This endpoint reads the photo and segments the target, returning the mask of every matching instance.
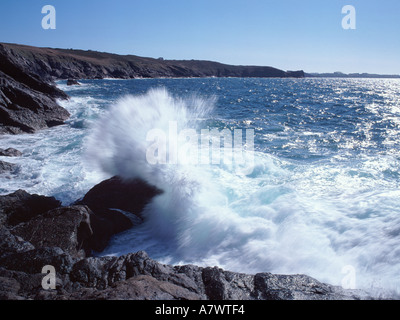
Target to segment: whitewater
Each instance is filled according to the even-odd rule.
[[[400,208],[399,173],[400,150],[400,82],[396,80],[338,79],[139,79],[135,80],[86,80],[79,86],[68,87],[63,80],[57,85],[71,96],[70,101],[59,101],[72,115],[65,125],[29,135],[0,137],[0,148],[13,147],[23,152],[23,157],[11,159],[21,167],[15,174],[0,175],[0,193],[5,194],[21,189],[34,193],[54,196],[67,205],[80,198],[95,184],[116,174],[126,179],[140,178],[164,191],[143,210],[144,223],[114,237],[106,250],[95,255],[119,255],[144,249],[153,258],[165,263],[210,266],[217,265],[227,270],[249,273],[266,272],[285,274],[306,274],[326,283],[341,285],[351,269],[355,287],[389,295],[400,291]],[[205,164],[195,162],[151,164],[145,156],[152,142],[147,139],[148,132],[156,128],[168,133],[171,122],[176,123],[179,130],[193,129],[199,132],[203,129],[254,130],[254,150],[243,150],[251,170],[239,171],[231,164],[222,162]],[[167,157],[171,156],[171,149],[167,149]]]

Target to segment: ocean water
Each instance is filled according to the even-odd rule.
[[[196,79],[84,80],[81,86],[67,86],[63,80],[57,85],[71,96],[70,100],[60,102],[72,115],[65,125],[41,131],[32,135],[0,136],[0,148],[15,147],[24,153],[23,157],[3,160],[20,164],[17,173],[0,175],[0,194],[6,194],[21,188],[29,192],[55,196],[67,205],[80,198],[95,184],[115,174],[128,178],[139,177],[163,190],[144,210],[145,223],[114,237],[106,250],[97,255],[118,255],[145,249],[151,257],[165,263],[178,264],[192,263],[203,266],[219,266],[228,270],[247,273],[268,272],[287,274],[307,274],[329,284],[342,285],[350,278],[351,287],[366,289],[381,295],[400,294],[400,138],[400,81],[381,79]],[[199,133],[203,129],[242,129],[245,144],[245,132],[254,131],[254,150],[243,148],[243,155],[251,165],[251,170],[238,171],[232,164],[221,162],[213,164],[181,163],[150,164],[146,155],[150,142],[145,139],[152,128],[169,132],[171,122],[177,124],[177,130],[192,129]],[[173,149],[166,148],[166,156],[172,160]],[[165,142],[171,143],[168,133]]]

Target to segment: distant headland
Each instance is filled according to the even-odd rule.
[[[348,74],[340,72],[336,72],[332,73],[305,73],[305,77],[320,78],[324,77],[331,78],[383,78],[387,79],[392,78],[400,79],[400,75],[393,74],[391,75],[378,74],[364,73],[350,73]]]

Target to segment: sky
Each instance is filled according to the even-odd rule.
[[[83,0],[0,0],[0,42],[15,43],[44,47],[81,49],[168,59],[189,59],[210,60],[230,64],[271,66],[285,70],[303,70],[307,72],[327,72],[400,74],[400,0],[195,0]],[[53,5],[56,11],[56,29],[42,29],[43,9],[44,5]],[[342,13],[342,9],[346,4],[355,7],[356,29],[343,29],[341,20],[347,15]]]

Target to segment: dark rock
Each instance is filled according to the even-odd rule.
[[[154,187],[139,179],[131,180],[123,180],[122,178],[115,176],[98,184],[88,191],[84,198],[77,203],[89,206],[94,212],[103,212],[109,209],[119,209],[133,214],[139,217],[146,204],[150,202],[153,197],[161,193],[161,191]]]
[[[13,234],[17,235],[30,242],[36,247],[59,247],[74,257],[83,257],[90,252],[89,240],[93,234],[90,223],[90,209],[85,206],[74,206],[70,207],[62,207],[51,210],[15,227],[11,230]]]
[[[112,286],[116,283],[122,282],[135,277],[142,276],[147,276],[162,282],[167,282],[173,285],[184,289],[200,298],[205,299],[204,288],[202,280],[202,269],[198,267],[189,265],[187,266],[179,266],[175,267],[161,264],[149,258],[145,252],[141,251],[139,252],[130,254],[119,257],[110,257],[96,258],[90,257],[77,262],[73,267],[70,277],[72,281],[78,282],[84,286],[99,289],[103,289]]]
[[[111,266],[107,268],[109,283],[115,282],[128,279],[135,276],[142,275],[149,275],[159,280],[163,281],[169,278],[174,272],[173,268],[170,266],[161,264],[149,258],[146,252],[142,251],[139,252],[125,255],[120,257],[115,261],[113,262]]]
[[[253,276],[249,275],[224,271],[219,268],[216,267],[212,268],[205,268],[202,274],[205,288],[205,292],[209,299],[214,300],[249,300],[253,299],[251,294],[254,289],[254,283]]]
[[[42,281],[45,274],[41,273],[28,273],[20,271],[10,270],[0,267],[0,279],[3,279],[5,286],[8,285],[8,290],[11,290],[12,295],[4,293],[4,299],[11,300],[33,299],[34,300],[52,300],[58,297],[62,297],[66,294],[78,289],[78,288],[69,281],[68,275],[56,272],[56,290],[44,290],[42,286]],[[2,294],[1,289],[1,283],[0,286],[0,295]]]
[[[119,257],[87,258],[76,263],[71,272],[71,281],[80,283],[82,287],[79,292],[71,295],[68,299],[84,298],[89,299],[181,299],[234,300],[340,300],[369,299],[368,295],[361,291],[346,290],[325,284],[305,275],[275,275],[268,273],[263,273],[251,275],[225,271],[219,268],[203,268],[191,265],[179,266],[164,265],[149,258],[145,252],[141,251]],[[142,289],[148,286],[154,294]]]
[[[55,99],[41,92],[36,91],[22,83],[19,82],[5,74],[0,70],[0,133],[32,133],[40,129],[48,128],[57,125],[63,124],[65,120],[69,117],[68,111],[58,105]]]
[[[4,161],[0,161],[0,174],[3,173],[13,173],[17,171],[19,167],[18,165],[11,163],[6,162]]]
[[[113,235],[126,230],[133,226],[131,220],[122,213],[115,211],[109,210],[111,211],[99,212],[91,212],[90,217],[91,225],[93,233],[91,239],[90,237],[88,246],[95,251],[100,252],[104,250],[108,244],[110,239]]]
[[[254,276],[254,294],[257,299],[262,300],[354,300],[368,297],[367,295],[361,291],[347,291],[340,288],[328,285],[320,282],[306,275],[276,275],[269,273],[259,273]]]
[[[12,45],[0,44],[0,70],[6,75],[22,85],[36,92],[38,92],[55,99],[68,99],[68,95],[51,83],[53,79],[49,77],[46,68],[51,67],[43,63],[40,56],[37,52],[29,51],[22,52],[22,51]],[[43,72],[38,72],[40,70]]]
[[[173,60],[146,58],[132,55],[119,55],[101,52],[63,49],[42,48],[13,44],[0,44],[5,55],[15,65],[21,66],[22,69],[39,78],[48,81],[56,79],[91,79],[114,78],[128,79],[133,78],[180,77],[304,77],[304,71],[291,71],[287,72],[269,66],[241,66],[229,65],[211,61],[189,60]]]
[[[130,228],[134,225],[132,221],[139,224],[142,218],[140,214],[147,203],[156,195],[160,193],[160,191],[140,180],[125,181],[118,177],[114,177],[106,180],[95,186],[86,194],[82,200],[76,202],[76,204],[87,205],[94,213],[91,217],[91,223],[93,231],[93,236],[91,239],[91,246],[94,250],[99,252],[103,250],[107,245],[111,236],[115,234],[126,230]],[[121,211],[135,215],[130,217],[121,212]]]
[[[0,226],[0,259],[8,255],[15,253],[24,252],[29,251],[34,249],[34,246],[20,237],[13,235],[7,228]]]
[[[18,291],[19,292],[21,287],[19,282],[13,278],[3,277],[0,276],[0,300],[24,300],[24,298],[18,295]]]
[[[37,130],[50,127],[61,124],[69,117],[69,113],[63,108],[57,104],[56,99],[68,99],[67,95],[59,89],[45,81],[31,70],[32,65],[25,55],[20,56],[14,52],[11,48],[0,44],[0,133],[4,133],[13,134],[26,132],[31,133]]]
[[[77,80],[73,79],[68,79],[67,81],[67,85],[69,86],[76,85],[80,85],[80,84]]]
[[[71,272],[70,277],[71,281],[77,282],[86,287],[101,289],[105,289],[109,285],[108,276],[108,267],[114,263],[117,258],[113,257],[109,257],[97,258],[90,257],[80,260],[79,262],[75,263]]]
[[[19,190],[11,194],[3,196],[0,196],[0,225],[5,223],[11,225],[17,225],[18,223],[25,222],[40,214],[52,209],[56,208],[61,206],[61,202],[52,197],[41,196],[36,194],[32,195],[22,190]]]
[[[0,156],[14,157],[18,157],[23,155],[22,154],[19,150],[13,148],[9,148],[7,149],[0,149]]]
[[[60,248],[54,247],[43,247],[41,248],[35,249],[25,252],[21,252],[9,255],[1,259],[0,260],[0,266],[9,270],[18,271],[29,274],[37,274],[41,273],[44,266],[49,265],[54,266],[57,274],[67,274],[71,271],[74,261],[72,257]]]
[[[168,282],[158,280],[150,276],[143,275],[128,279],[128,280],[115,283],[110,287],[103,290],[97,290],[89,289],[83,290],[77,293],[71,294],[68,298],[72,300],[74,299],[85,300],[201,300],[202,297],[186,289]]]
[[[199,267],[191,266],[184,266],[174,267],[161,264],[149,258],[145,252],[142,251],[121,257],[87,258],[80,261],[75,264],[71,273],[71,280],[76,281],[90,288],[95,288],[104,291],[84,290],[83,296],[79,294],[79,298],[96,299],[203,299],[207,298],[202,289],[201,270]],[[198,276],[191,277],[194,273]],[[76,293],[72,297],[77,298]]]
[[[7,256],[0,260],[0,295],[8,299],[17,299],[24,298],[60,300],[118,300],[133,299],[172,300],[176,299],[215,300],[317,300],[370,299],[368,295],[358,290],[347,290],[322,283],[305,275],[275,275],[268,273],[262,273],[251,275],[225,271],[219,268],[203,268],[191,265],[179,266],[173,266],[161,264],[149,258],[147,254],[143,251],[119,257],[86,258],[76,262],[60,248],[40,248]],[[43,291],[39,283],[43,277],[41,270],[44,265],[53,265],[57,273],[57,290],[50,292]],[[8,290],[9,296],[3,291]]]

